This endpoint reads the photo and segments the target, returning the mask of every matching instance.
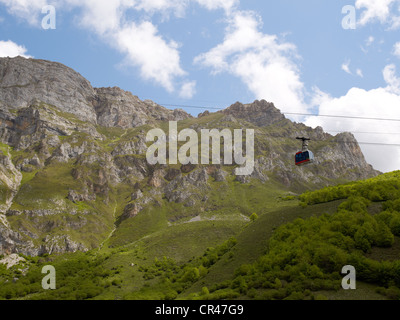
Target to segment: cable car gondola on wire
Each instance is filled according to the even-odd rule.
[[[311,139],[303,137],[298,137],[295,139],[302,140],[302,151],[297,152],[295,156],[295,164],[296,166],[300,166],[312,163],[314,162],[314,154],[309,150],[308,149],[308,143]]]

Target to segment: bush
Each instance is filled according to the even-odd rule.
[[[303,201],[299,203],[299,206],[303,208],[306,208],[308,206],[307,202],[303,202]]]
[[[390,221],[389,226],[391,230],[392,233],[397,236],[400,236],[400,215],[395,215]]]
[[[248,289],[248,286],[244,277],[238,276],[232,283],[232,288],[234,289],[238,289],[241,294],[246,294]]]
[[[235,275],[238,276],[244,276],[251,273],[252,269],[252,265],[248,264],[243,264],[245,265],[241,265],[235,272]]]
[[[392,286],[390,287],[384,291],[384,294],[390,299],[395,300],[399,300],[400,298],[400,289],[394,286]]]
[[[177,292],[174,290],[170,290],[165,294],[164,299],[165,300],[175,300],[178,296],[178,292]]]
[[[250,220],[253,221],[254,221],[258,219],[258,215],[255,213],[254,213],[250,216]]]
[[[376,245],[379,247],[390,247],[393,245],[394,241],[394,237],[387,225],[382,222],[381,221],[378,225],[378,227],[376,235]]]
[[[119,278],[115,278],[117,279],[113,279],[111,283],[113,286],[117,286],[120,287],[122,283],[122,280]]]
[[[252,299],[256,299],[257,295],[257,290],[255,288],[251,288],[249,291],[248,289],[247,296]]]
[[[209,289],[207,287],[203,287],[201,291],[201,293],[204,297],[204,294],[206,296],[210,294]]]
[[[183,282],[193,282],[197,281],[200,278],[200,274],[199,269],[194,267],[195,268],[188,268],[184,274],[181,280]]]
[[[299,292],[294,292],[289,295],[289,296],[284,299],[287,300],[304,300],[305,297],[303,293]]]
[[[199,271],[200,277],[205,277],[203,276],[207,275],[208,271],[209,270],[202,265],[200,265],[198,269]]]
[[[339,210],[348,210],[354,212],[366,212],[369,204],[370,204],[370,200],[360,196],[351,196],[344,202],[339,206]]]

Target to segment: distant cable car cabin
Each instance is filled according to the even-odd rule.
[[[302,151],[297,152],[295,156],[295,165],[300,166],[312,163],[314,162],[314,154],[309,150],[308,149],[308,142],[311,139],[302,137],[298,137],[295,139],[302,140]]]

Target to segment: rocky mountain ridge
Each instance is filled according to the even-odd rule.
[[[60,111],[72,114],[83,121],[108,127],[118,126],[124,128],[131,128],[157,121],[174,120],[181,120],[192,117],[182,110],[169,110],[151,101],[142,101],[137,97],[119,88],[93,88],[88,80],[75,71],[59,63],[44,60],[28,59],[21,57],[14,58],[0,58],[0,100],[2,104],[1,110],[8,113],[28,107],[37,100],[49,105],[56,106]]]
[[[18,57],[19,58],[0,58],[0,253],[21,253],[29,255],[82,251],[97,248],[115,227],[114,239],[119,237],[119,229],[128,228],[130,222],[147,214],[155,208],[160,211],[172,206],[163,219],[172,222],[206,212],[213,212],[234,201],[229,199],[233,191],[249,185],[256,190],[269,186],[297,192],[334,183],[371,177],[379,174],[366,161],[353,135],[346,133],[333,137],[319,128],[313,129],[286,119],[272,103],[262,100],[248,104],[236,103],[221,112],[213,113],[206,112],[194,118],[182,110],[169,110],[150,101],[143,101],[130,93],[117,88],[93,88],[87,80],[73,70],[58,63]],[[149,128],[165,127],[168,121],[178,121],[179,129],[188,128],[196,129],[251,128],[255,130],[255,167],[251,176],[235,176],[233,165],[149,165],[145,156],[148,145],[145,138]],[[299,168],[293,165],[293,157],[299,146],[295,136],[308,135],[313,141],[311,147],[317,157],[313,166]],[[247,214],[239,202],[234,210]]]

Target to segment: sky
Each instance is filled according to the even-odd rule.
[[[118,87],[130,91],[142,100],[149,99],[171,108],[176,105],[195,115],[209,108],[225,108],[236,102],[249,103],[257,99],[264,99],[275,104],[283,113],[301,113],[321,115],[298,117],[288,114],[287,117],[314,127],[322,126],[325,131],[333,134],[344,131],[353,132],[359,142],[367,161],[383,173],[400,169],[400,136],[400,0],[337,0],[333,1],[303,0],[257,1],[253,0],[31,0],[0,0],[0,56],[23,56],[60,62],[72,68],[89,80],[94,87]],[[353,117],[388,119],[393,121],[358,119]],[[322,115],[348,116],[353,118],[322,117]]]

